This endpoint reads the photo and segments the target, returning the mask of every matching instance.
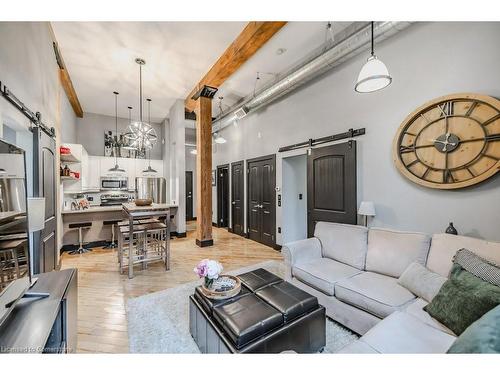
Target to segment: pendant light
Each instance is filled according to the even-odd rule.
[[[127,139],[127,142],[122,148],[129,150],[136,150],[138,149],[134,146],[132,146],[130,136],[131,136],[130,132],[128,132],[124,134],[124,138]],[[131,112],[133,108],[132,106],[127,106],[129,114],[128,122],[130,125],[131,121]]]
[[[218,144],[223,144],[227,142],[228,141],[217,132],[215,132],[214,135],[214,142]],[[222,103],[223,97],[221,96],[220,95],[218,104],[219,108],[219,118],[220,120],[223,111],[222,108]],[[220,125],[220,121],[219,119],[219,123]]]
[[[151,152],[152,146],[149,150],[149,163],[148,168],[142,171],[144,173],[157,173],[157,171],[151,167]],[[150,98],[147,98],[148,106],[148,123],[151,124],[150,110],[151,100]]]
[[[136,58],[135,61],[139,66],[139,111],[140,115],[139,117],[139,121],[131,122],[129,126],[130,131],[127,135],[127,138],[131,140],[131,145],[139,149],[139,150],[152,148],[157,139],[156,131],[151,125],[143,121],[143,116],[142,108],[143,104],[142,93],[142,66],[146,64],[145,60],[141,58]]]
[[[371,22],[371,54],[362,68],[358,76],[357,82],[355,86],[355,91],[361,93],[368,93],[380,90],[388,86],[392,81],[392,79],[385,64],[380,60],[377,57],[374,53],[374,22]]]
[[[117,126],[118,122],[117,105],[117,98],[119,94],[118,92],[114,91],[113,93],[115,96],[115,138],[116,136],[115,149],[117,143],[118,137],[118,133]],[[113,172],[125,172],[125,170],[120,168],[117,161],[117,156],[115,151],[115,166],[109,169],[108,171]]]

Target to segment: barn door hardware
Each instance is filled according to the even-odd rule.
[[[365,128],[353,129],[351,127],[348,131],[329,136],[316,139],[310,139],[306,141],[279,148],[278,152],[284,152],[293,150],[307,147],[311,148],[314,146],[322,144],[336,141],[348,138],[352,138],[366,134],[365,133]]]
[[[39,127],[45,132],[49,135],[53,137],[55,136],[55,128],[46,126],[42,121],[41,118],[42,117],[40,112],[34,112],[31,110],[19,99],[0,81],[0,90],[1,94],[4,98],[26,116],[35,127]]]

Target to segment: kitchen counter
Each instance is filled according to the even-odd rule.
[[[60,212],[64,215],[69,214],[83,214],[97,212],[105,212],[122,211],[122,206],[120,205],[116,205],[112,206],[91,206],[87,209],[79,210],[63,210]]]

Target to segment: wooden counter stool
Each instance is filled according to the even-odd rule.
[[[108,249],[113,249],[117,247],[117,244],[115,240],[115,226],[123,220],[119,219],[116,219],[114,220],[107,220],[103,221],[103,226],[111,225],[112,238],[110,243],[106,246],[103,248]]]
[[[154,218],[150,218],[148,219],[140,219],[139,222],[141,224],[148,224],[161,222],[158,219]]]
[[[70,229],[74,229],[77,228],[79,234],[78,238],[79,242],[79,248],[75,250],[69,252],[69,254],[73,255],[74,254],[81,254],[86,253],[92,251],[91,249],[85,248],[83,246],[83,235],[82,230],[84,229],[88,229],[92,226],[92,222],[81,222],[79,223],[70,223],[69,226]]]

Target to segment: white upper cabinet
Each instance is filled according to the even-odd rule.
[[[88,158],[88,175],[87,179],[88,185],[88,190],[99,190],[100,188],[100,157],[98,156],[93,156],[89,155]]]

